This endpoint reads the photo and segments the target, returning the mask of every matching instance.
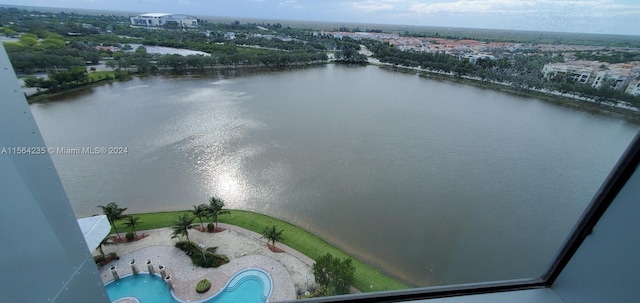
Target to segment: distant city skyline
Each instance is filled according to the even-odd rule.
[[[128,1],[106,0],[23,0],[19,1],[1,0],[0,5],[13,5],[140,12],[161,12],[202,16],[328,22],[333,22],[453,27],[591,33],[633,35],[640,35],[640,1],[634,0],[421,0],[353,0],[349,1],[337,0],[320,1],[306,0],[222,0],[216,1],[194,0],[138,0]]]

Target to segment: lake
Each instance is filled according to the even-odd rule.
[[[215,71],[205,76],[153,76],[119,82],[68,95],[55,101],[30,105],[47,145],[55,148],[114,147],[127,148],[121,155],[92,155],[60,152],[52,157],[77,217],[100,213],[98,206],[114,201],[130,213],[189,209],[216,194],[224,199],[227,207],[256,211],[287,220],[314,233],[360,259],[415,286],[423,286],[534,277],[540,276],[588,203],[639,128],[638,120],[471,86],[384,70],[374,66],[356,67],[331,65],[295,70],[261,72]]]

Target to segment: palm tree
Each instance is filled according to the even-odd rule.
[[[282,235],[283,231],[283,230],[278,231],[275,225],[271,226],[273,227],[265,227],[265,228],[262,233],[263,237],[268,239],[268,242],[272,242],[272,245],[275,249],[275,242],[282,241],[283,239]]]
[[[223,209],[224,207],[224,202],[220,199],[216,197],[211,197],[209,200],[208,213],[211,217],[217,228],[217,221],[218,215],[224,214],[228,214],[231,213],[227,210]]]
[[[209,213],[208,208],[209,207],[205,204],[202,204],[198,205],[194,205],[194,210],[190,211],[200,220],[201,226],[201,228],[204,229],[203,220],[202,222],[202,217],[207,217]]]
[[[119,208],[117,204],[115,202],[111,202],[105,206],[97,206],[103,210],[103,214],[107,216],[109,222],[110,222],[118,237],[118,239],[122,239],[121,238],[115,224],[115,222],[122,219],[126,217],[127,216],[122,213],[128,209],[126,208]]]
[[[127,221],[123,224],[127,227],[131,228],[131,230],[133,233],[135,237],[137,237],[136,230],[135,226],[136,227],[139,223],[143,223],[137,220],[141,219],[138,217],[127,216]]]
[[[116,243],[109,241],[110,239],[109,237],[105,237],[100,243],[98,247],[98,249],[102,257],[104,258],[106,257],[105,254],[103,250],[103,246],[115,245]]]
[[[192,217],[187,214],[183,214],[182,216],[178,217],[178,219],[173,223],[172,230],[173,228],[172,238],[186,236],[187,240],[187,242],[190,242],[188,231],[190,229],[193,227],[193,222],[195,218],[196,217]]]

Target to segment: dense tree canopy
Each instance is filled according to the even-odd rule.
[[[328,253],[320,258],[313,264],[313,270],[316,283],[325,290],[325,295],[333,295],[348,294],[351,283],[352,285],[355,269],[350,258],[344,259],[335,258],[329,253]]]

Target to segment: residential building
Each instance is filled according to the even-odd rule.
[[[546,78],[552,78],[560,74],[564,74],[573,81],[585,84],[592,85],[594,81],[595,75],[599,69],[607,65],[600,62],[594,61],[572,61],[568,62],[562,62],[547,64],[543,67],[542,72]]]
[[[606,79],[610,82],[613,89],[620,90],[628,92],[628,90],[633,91],[633,87],[632,83],[636,80],[640,79],[640,62],[636,61],[632,62],[622,63],[616,64],[612,64],[607,71],[598,73],[596,78],[596,82],[594,82],[594,87],[599,87],[603,84],[598,82],[599,76],[602,76],[603,79]]]
[[[631,79],[634,78],[630,70],[618,69],[610,69],[612,70],[598,71],[592,86],[596,88],[601,88],[605,83],[609,83],[610,87],[615,90],[625,90]]]
[[[640,62],[633,62],[612,64],[595,61],[589,61],[578,60],[572,61],[546,64],[541,71],[547,79],[551,79],[560,74],[565,74],[567,78],[578,83],[590,85],[596,88],[601,88],[606,82],[612,88],[616,90],[626,91],[631,82],[640,76]]]
[[[640,79],[636,78],[635,80],[630,81],[630,82],[625,91],[626,93],[637,96],[640,96]]]
[[[466,58],[470,61],[468,62],[470,62],[474,64],[476,63],[478,59],[485,59],[496,60],[496,57],[492,55],[488,54],[480,53],[476,53],[472,54],[468,54],[461,57]]]

